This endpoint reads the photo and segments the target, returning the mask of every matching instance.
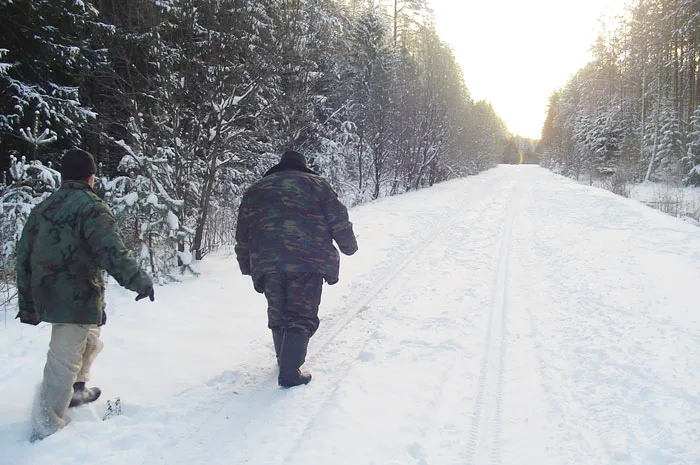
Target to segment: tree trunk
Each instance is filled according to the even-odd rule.
[[[659,129],[659,122],[661,107],[661,78],[660,75],[657,79],[657,109],[655,117],[654,126],[654,139],[652,151],[649,164],[647,170],[645,181],[650,181],[657,150],[658,149]]]
[[[398,17],[398,4],[399,0],[394,0],[394,5],[393,32],[394,46],[396,47],[397,43],[397,39]]]
[[[379,198],[380,193],[381,173],[381,167],[380,163],[377,159],[376,154],[375,156],[375,183],[373,195],[373,199],[375,199]]]
[[[202,249],[203,237],[209,210],[210,202],[217,170],[216,164],[217,160],[216,151],[214,150],[211,156],[211,161],[208,176],[202,194],[202,199],[200,203],[200,212],[197,224],[196,226],[192,249],[195,253],[195,257],[197,260],[201,260],[205,254],[204,254]]]
[[[358,151],[358,165],[359,187],[359,192],[362,193],[363,189],[363,156],[364,134],[364,128],[360,135],[360,139]]]

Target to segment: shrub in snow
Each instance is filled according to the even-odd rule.
[[[122,171],[132,172],[130,176],[121,176],[111,180],[102,180],[105,196],[119,222],[129,247],[133,250],[140,250],[141,265],[155,277],[162,280],[174,279],[173,271],[179,264],[183,265],[180,251],[192,232],[181,226],[178,216],[184,202],[172,198],[164,188],[161,178],[170,174],[170,168],[166,159],[157,159],[137,155],[124,144],[128,153],[122,160],[119,167]]]
[[[61,179],[60,173],[48,166],[44,166],[40,161],[27,162],[24,157],[20,160],[12,156],[9,171],[11,182],[8,186],[0,187],[0,236],[3,240],[2,251],[3,260],[9,260],[14,254],[16,244],[20,237],[25,223],[33,207],[41,202],[57,189],[60,185]]]

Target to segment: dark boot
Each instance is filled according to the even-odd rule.
[[[272,329],[272,333],[274,345],[277,361],[278,367],[280,364],[280,356],[282,345],[284,334],[284,329]]]
[[[86,388],[84,382],[76,382],[73,386],[74,391],[68,408],[76,407],[84,404],[93,402],[99,398],[101,394],[101,390],[98,387]]]
[[[309,383],[311,379],[311,374],[307,372],[301,372],[299,369],[305,360],[309,338],[306,334],[292,331],[285,331],[280,356],[280,371],[278,379],[279,385],[283,387],[290,387]]]

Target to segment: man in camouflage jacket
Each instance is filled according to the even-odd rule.
[[[93,361],[102,349],[103,345],[99,338],[101,325],[105,323],[104,278],[105,269],[119,284],[138,293],[137,300],[147,297],[154,301],[154,292],[151,280],[128,254],[116,230],[115,220],[107,206],[93,191],[96,166],[91,154],[74,148],[62,158],[61,172],[63,180],[61,188],[31,211],[16,250],[17,260],[16,268],[19,308],[18,318],[24,323],[35,325],[42,321],[52,324],[51,340],[43,377],[32,415],[32,440],[42,439],[64,427],[67,408],[96,400],[100,393],[98,388],[85,388]]]
[[[308,383],[312,376],[299,370],[305,359],[308,343],[319,326],[318,311],[321,298],[323,280],[332,285],[339,280],[339,254],[333,244],[334,239],[343,254],[352,255],[358,248],[346,207],[340,201],[329,183],[308,167],[304,156],[298,152],[286,151],[279,162],[245,193],[239,210],[235,249],[241,272],[252,277],[256,291],[264,293],[268,302],[268,326],[272,331],[280,371],[278,381],[281,386],[287,387]]]

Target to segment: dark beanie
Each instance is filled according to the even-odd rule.
[[[70,149],[64,156],[61,162],[60,172],[62,176],[63,180],[85,180],[91,175],[96,173],[96,164],[92,155],[84,150],[78,149]]]
[[[306,157],[302,154],[298,152],[289,150],[285,151],[281,158],[280,163],[288,163],[290,162],[296,164],[300,164],[304,166],[304,167],[308,167]]]

